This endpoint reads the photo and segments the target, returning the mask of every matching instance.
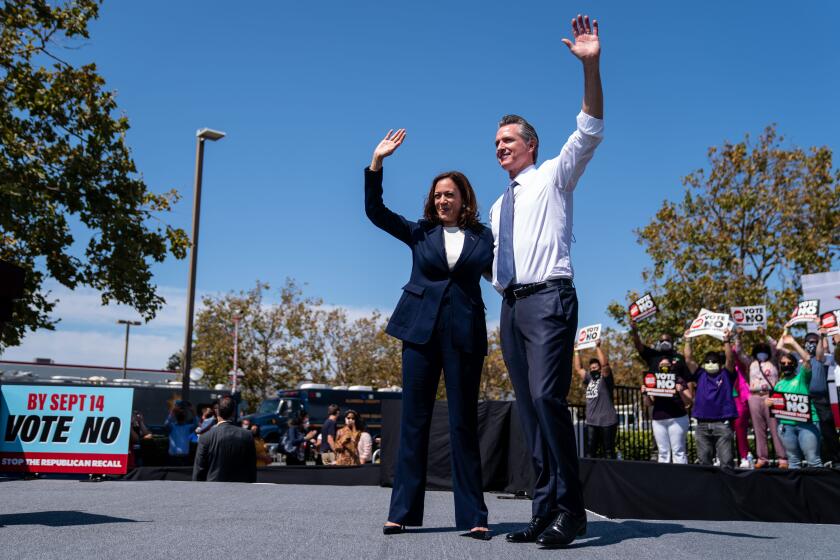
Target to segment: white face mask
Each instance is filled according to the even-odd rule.
[[[716,363],[711,362],[703,365],[704,370],[708,373],[713,375],[718,373],[720,370],[720,365]]]
[[[756,354],[756,357],[758,361],[763,362],[767,361],[769,359],[769,355],[764,352],[760,352]]]

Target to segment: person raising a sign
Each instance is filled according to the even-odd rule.
[[[740,340],[736,332],[735,343],[735,351],[743,363],[747,364],[749,388],[750,392],[748,404],[755,437],[757,458],[754,468],[763,468],[769,464],[768,441],[767,431],[770,431],[779,468],[788,468],[787,456],[778,432],[778,423],[776,418],[772,416],[765,403],[765,399],[769,396],[771,390],[780,377],[777,366],[776,341],[765,333],[764,329],[760,327],[756,330],[763,341],[753,345],[749,356],[742,349]]]
[[[677,353],[674,338],[670,333],[666,332],[661,333],[657,341],[653,347],[649,347],[642,342],[635,321],[630,319],[632,341],[640,357],[648,365],[648,371],[657,371],[663,358],[667,358],[673,371],[679,374],[689,381],[684,358],[681,354]]]
[[[618,419],[613,401],[614,382],[610,365],[606,353],[599,338],[595,343],[597,356],[589,360],[588,370],[583,368],[579,352],[575,349],[574,356],[576,369],[586,387],[586,408],[585,413],[586,435],[586,456],[615,459],[615,443]]]
[[[808,353],[812,372],[810,384],[810,392],[811,402],[817,411],[821,436],[821,457],[824,461],[834,463],[840,462],[840,450],[831,406],[828,379],[829,366],[826,362],[826,355],[828,351],[828,341],[824,329],[820,328],[819,333],[809,332],[805,337],[803,347]]]
[[[696,381],[696,388],[692,415],[697,421],[695,436],[699,461],[704,465],[712,465],[715,453],[721,466],[732,466],[733,456],[733,437],[732,422],[738,415],[735,400],[733,396],[737,375],[735,368],[735,357],[731,346],[730,333],[727,329],[724,333],[724,356],[720,352],[710,351],[705,354],[701,366],[694,361],[690,338],[686,335],[684,351],[687,369]]]
[[[801,468],[804,460],[807,467],[822,467],[820,455],[820,434],[817,425],[819,419],[815,408],[809,397],[809,387],[811,375],[810,355],[785,330],[776,347],[780,350],[779,365],[781,377],[774,387],[773,398],[767,398],[766,403],[779,418],[778,431],[786,451],[791,469]],[[797,369],[797,353],[803,360]],[[794,349],[796,353],[784,351],[786,347]],[[795,413],[801,412],[803,408],[805,413],[796,418]]]
[[[646,378],[652,375],[656,376],[657,380],[661,379],[663,386],[669,387],[673,384],[673,393],[669,396],[650,396],[647,384],[642,384],[641,389],[645,406],[652,407],[651,415],[654,435],[658,449],[658,462],[663,463],[669,462],[687,464],[686,441],[689,423],[687,410],[692,406],[692,392],[681,372],[684,368],[678,371],[674,370],[671,359],[663,357],[657,365],[656,373],[651,372]]]

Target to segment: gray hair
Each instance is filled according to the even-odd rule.
[[[499,128],[508,125],[514,124],[519,125],[519,134],[526,144],[529,144],[534,141],[533,163],[536,163],[538,154],[539,142],[539,138],[535,129],[528,121],[519,115],[510,114],[502,117],[498,124]]]

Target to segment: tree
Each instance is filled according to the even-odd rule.
[[[698,170],[683,179],[685,191],[681,202],[665,201],[651,222],[635,233],[654,264],[643,272],[642,278],[662,310],[653,319],[639,325],[643,340],[651,340],[658,332],[667,331],[681,335],[702,307],[728,314],[730,305],[768,305],[768,330],[779,332],[801,294],[800,275],[828,270],[837,259],[840,241],[840,172],[833,168],[831,150],[825,146],[806,150],[795,146],[785,147],[774,126],[768,126],[754,146],[748,134],[743,142],[708,149],[710,171]],[[627,325],[626,305],[613,301],[608,312],[623,325]],[[637,292],[628,292],[628,302],[639,296]],[[699,341],[698,353],[711,343]]]
[[[497,327],[488,333],[488,354],[485,358],[483,368],[479,392],[479,398],[483,400],[511,400],[513,396],[513,389],[502,354],[501,348],[500,329]]]
[[[71,289],[85,284],[101,291],[103,304],[114,301],[132,306],[149,321],[164,302],[152,283],[151,261],[160,262],[170,254],[182,259],[189,242],[184,231],[161,223],[159,214],[168,212],[179,197],[175,191],[154,195],[139,176],[124,137],[130,126],[126,117],[115,115],[117,108],[114,94],[108,90],[94,63],[76,66],[61,58],[61,46],[89,36],[87,24],[98,16],[99,1],[48,2],[44,0],[7,1],[0,8],[0,226],[0,258],[27,270],[24,297],[14,303],[12,320],[0,331],[0,347],[19,344],[26,331],[55,326],[49,315],[55,304],[44,289],[44,279],[51,278]]]
[[[182,368],[183,350],[178,350],[169,357],[166,365],[166,369],[170,371],[176,371],[180,372]]]
[[[251,404],[256,404],[278,388],[290,387],[304,379],[323,380],[322,365],[324,349],[318,333],[317,318],[320,300],[303,297],[302,291],[293,280],[287,280],[279,292],[279,304],[267,304],[264,297],[271,290],[268,284],[259,282],[250,291],[203,298],[202,308],[197,315],[193,351],[194,364],[205,371],[205,384],[229,383],[228,373],[233,369],[234,315],[239,317],[238,366],[245,374],[242,383],[243,398]]]

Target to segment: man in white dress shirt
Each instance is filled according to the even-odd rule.
[[[573,192],[603,133],[603,100],[599,69],[600,47],[597,22],[579,14],[572,22],[574,41],[561,40],[582,63],[584,74],[584,94],[582,110],[577,117],[577,127],[556,157],[536,166],[539,139],[533,127],[523,117],[508,115],[501,120],[496,137],[496,153],[499,163],[512,179],[505,192],[490,209],[490,220],[495,240],[493,284],[503,295],[500,326],[503,355],[514,387],[519,417],[531,451],[535,480],[531,522],[521,530],[506,535],[509,542],[535,542],[546,547],[566,546],[587,530],[572,419],[566,401],[572,377],[572,356],[578,318],[578,306],[570,257]]]

